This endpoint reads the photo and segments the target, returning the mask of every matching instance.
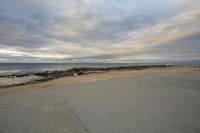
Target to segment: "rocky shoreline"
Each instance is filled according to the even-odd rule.
[[[88,67],[84,68],[74,68],[64,71],[48,71],[40,72],[22,73],[18,73],[7,75],[1,75],[0,78],[17,78],[29,76],[36,76],[41,77],[41,78],[34,80],[28,82],[15,84],[5,85],[0,85],[0,89],[6,88],[23,85],[30,84],[38,83],[47,81],[62,77],[75,76],[79,76],[87,74],[102,72],[110,71],[117,70],[115,71],[128,70],[141,70],[151,68],[160,68],[173,67],[169,65],[149,65],[147,66],[123,66],[115,67],[97,68]]]

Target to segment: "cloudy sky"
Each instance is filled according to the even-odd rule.
[[[200,60],[200,0],[0,0],[0,62],[133,62],[137,63],[144,62],[156,62],[183,61]]]

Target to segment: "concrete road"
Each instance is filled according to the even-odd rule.
[[[79,120],[74,114],[70,106],[65,99],[60,93],[60,92],[55,89],[48,88],[50,89],[39,89],[5,94],[0,94],[0,133],[87,133],[87,132],[82,124]]]
[[[200,73],[154,73],[146,74],[141,76],[117,79],[96,82],[71,86],[52,86],[47,89],[40,89],[21,92],[16,93],[0,94],[0,133],[77,133],[81,132],[98,133],[200,133]]]

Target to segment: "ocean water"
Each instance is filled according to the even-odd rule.
[[[109,67],[126,66],[130,66],[143,65],[147,65],[149,64],[145,64],[127,63],[0,63],[0,75],[7,75],[15,73],[22,73],[37,72],[50,71],[63,70],[67,70],[72,68],[89,67]]]
[[[18,74],[23,73],[21,74],[29,73],[40,72],[49,71],[53,71],[68,70],[73,68],[90,67],[100,68],[105,67],[109,67],[126,66],[130,66],[143,65],[147,65],[149,64],[144,64],[126,63],[0,63],[0,76],[15,74]],[[41,78],[42,77],[30,75],[29,76],[19,77],[0,77],[0,89],[1,87],[2,86],[15,84],[19,84],[33,81]]]
[[[59,71],[64,70],[62,71],[68,70],[73,68],[90,67],[100,68],[105,67],[110,67],[127,66],[131,66],[150,65],[162,65],[164,64],[148,63],[0,63],[0,88],[3,86],[7,85],[18,84],[29,82],[36,80],[43,78],[42,77],[31,75],[20,77],[15,77],[17,76],[12,77],[8,77],[4,75],[18,74],[22,74],[38,72],[53,71]]]

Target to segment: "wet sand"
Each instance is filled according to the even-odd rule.
[[[200,132],[200,87],[200,73],[199,68],[193,68],[183,67],[181,68],[153,69],[138,71],[116,71],[72,77],[56,79],[48,82],[38,84],[21,86],[7,89],[2,89],[0,95],[0,133],[34,133],[42,133],[85,133],[133,133],[131,132],[144,133],[196,133]]]

